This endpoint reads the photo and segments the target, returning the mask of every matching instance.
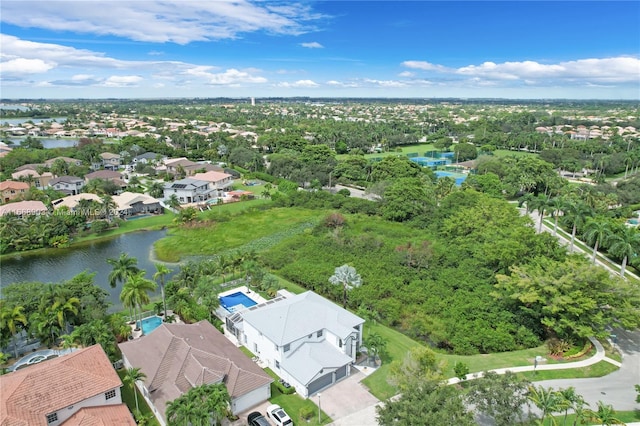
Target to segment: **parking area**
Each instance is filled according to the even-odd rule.
[[[340,382],[321,392],[321,407],[323,411],[335,421],[339,419],[360,411],[368,407],[373,406],[380,401],[372,395],[360,381],[364,379],[365,375],[356,369],[352,368],[350,376]],[[314,403],[318,403],[317,394],[311,397]]]

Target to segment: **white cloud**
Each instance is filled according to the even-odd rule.
[[[131,75],[128,76],[111,76],[106,79],[103,84],[106,87],[128,87],[135,86],[144,79],[141,76]]]
[[[212,74],[209,82],[210,84],[219,85],[239,84],[244,83],[266,83],[267,79],[263,77],[259,76],[254,76],[244,71],[240,71],[236,69],[229,69],[222,73]]]
[[[71,80],[74,81],[84,81],[89,80],[94,78],[94,76],[85,74],[79,74],[71,77]]]
[[[640,83],[640,59],[632,57],[620,56],[622,57],[581,59],[550,64],[544,64],[534,61],[506,62],[501,63],[485,62],[479,65],[469,65],[458,68],[449,68],[444,66],[422,61],[406,61],[401,64],[406,67],[426,71],[433,71],[441,73],[472,78],[476,77],[488,80],[516,81],[528,84],[534,81],[575,83],[580,84],[588,82],[623,83]]]
[[[294,3],[283,6],[275,6],[260,2],[253,3],[247,0],[221,0],[211,1],[189,0],[164,0],[126,1],[111,0],[100,2],[100,7],[93,1],[47,1],[24,0],[2,2],[2,21],[11,24],[27,28],[42,28],[50,30],[102,35],[113,35],[139,41],[156,42],[171,42],[182,44],[199,41],[236,38],[239,34],[258,31],[264,31],[269,33],[298,35],[315,29],[309,22],[319,20],[323,15],[313,12],[310,7],[301,3]]]
[[[19,75],[24,74],[34,74],[45,73],[55,67],[55,64],[45,62],[41,59],[15,58],[0,62],[0,71],[4,74],[15,74]]]
[[[397,88],[406,87],[407,83],[402,81],[388,80],[365,79],[364,79],[365,82],[371,84],[382,87],[385,87],[390,88],[388,87]]]
[[[414,77],[416,74],[413,72],[407,71],[405,71],[398,74],[399,77]]]
[[[301,46],[307,48],[316,49],[320,49],[325,47],[321,44],[317,42],[306,42],[304,43],[300,43]]]
[[[311,80],[297,80],[299,81],[291,82],[282,82],[277,84],[278,87],[289,88],[314,88],[319,86],[319,84]]]

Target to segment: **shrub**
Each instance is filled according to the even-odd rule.
[[[547,346],[550,354],[554,356],[561,356],[570,349],[571,345],[570,342],[556,338],[552,338],[547,341]]]
[[[344,216],[339,213],[331,213],[331,214],[324,218],[324,226],[332,229],[340,227],[344,225],[345,224],[345,220]]]
[[[315,415],[314,410],[311,406],[306,406],[306,405],[301,408],[300,409],[298,414],[301,420],[308,421],[312,419],[314,415]]]
[[[349,190],[345,188],[341,188],[337,193],[339,195],[340,195],[344,196],[349,197],[351,194]]]

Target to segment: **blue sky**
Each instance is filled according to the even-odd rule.
[[[172,0],[54,1],[4,0],[0,4],[1,27],[0,52],[1,98],[109,98],[310,96],[315,97],[454,97],[620,99],[640,99],[640,2],[584,1],[557,2],[483,1],[380,1],[278,2],[274,1]]]

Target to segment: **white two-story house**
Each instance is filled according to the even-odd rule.
[[[234,317],[233,329],[239,341],[284,380],[291,384],[301,396],[308,397],[350,375],[350,366],[355,362],[357,354],[362,343],[362,337],[364,320],[311,291],[297,295],[283,293],[286,297],[255,306],[239,312]]]
[[[217,191],[211,188],[209,182],[190,178],[186,178],[165,184],[164,189],[164,198],[168,200],[175,194],[181,204],[202,202],[214,197]]]

